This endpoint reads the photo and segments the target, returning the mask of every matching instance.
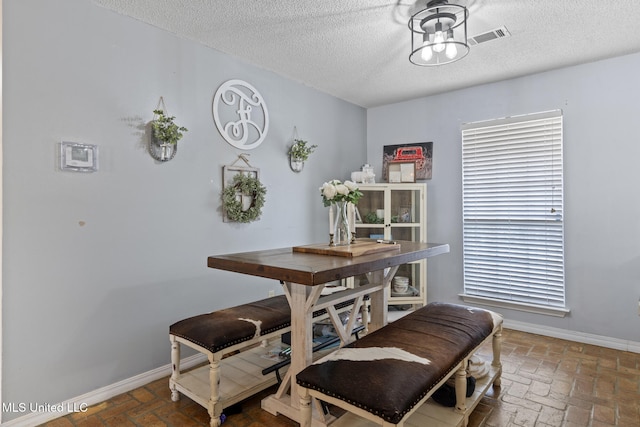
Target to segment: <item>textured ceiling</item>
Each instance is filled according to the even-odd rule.
[[[640,32],[637,27],[640,16],[640,0],[529,0],[450,0],[450,3],[463,4],[470,9],[468,35],[474,36],[502,26],[507,28],[511,36],[472,46],[469,55],[455,63],[438,67],[417,67],[408,61],[410,39],[407,24],[410,15],[418,10],[415,1],[404,0],[93,0],[96,4],[211,47],[363,107],[377,106],[495,81],[636,52],[640,52]],[[417,6],[424,7],[427,1],[419,0]]]

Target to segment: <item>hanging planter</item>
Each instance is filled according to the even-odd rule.
[[[149,151],[152,157],[156,160],[163,162],[171,160],[177,152],[177,143],[183,136],[183,132],[188,132],[187,128],[174,124],[175,117],[167,114],[163,99],[161,96],[157,108],[153,110],[154,116],[151,122],[151,127],[152,131],[149,146]]]
[[[301,172],[304,166],[304,162],[308,160],[310,154],[314,152],[318,145],[308,145],[308,142],[303,140],[298,139],[294,139],[294,144],[290,148],[288,153],[290,162],[290,168],[295,172]]]

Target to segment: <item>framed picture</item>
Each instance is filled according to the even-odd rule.
[[[399,182],[403,183],[408,182],[416,182],[416,162],[391,162],[388,167],[388,182]]]
[[[93,172],[97,171],[98,165],[98,147],[95,145],[66,142],[60,142],[60,169],[63,170],[81,172]]]
[[[395,145],[387,145],[383,147],[383,179],[389,182],[415,182],[413,181],[392,181],[389,172],[389,165],[396,163],[406,163],[411,162],[415,163],[415,180],[420,180],[431,179],[432,175],[433,142],[422,142],[424,143]],[[394,174],[394,180],[397,174]]]

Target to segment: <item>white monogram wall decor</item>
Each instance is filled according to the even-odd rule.
[[[215,93],[213,101],[213,115],[215,124],[222,137],[230,144],[238,149],[248,150],[258,147],[264,140],[268,131],[269,121],[267,106],[262,96],[251,84],[241,80],[233,79],[222,84]]]

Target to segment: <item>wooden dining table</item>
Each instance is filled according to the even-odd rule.
[[[387,321],[387,305],[390,292],[390,283],[399,266],[449,252],[449,244],[398,241],[391,244],[379,243],[366,239],[358,239],[352,246],[353,251],[343,248],[326,247],[327,251],[323,251],[324,245],[310,245],[209,256],[208,267],[280,281],[291,308],[291,364],[276,393],[262,400],[262,408],[275,415],[282,414],[300,423],[299,398],[295,376],[312,362],[313,330],[313,312],[322,309],[326,309],[343,346],[351,339],[351,333],[355,325],[355,315],[343,326],[335,306],[349,300],[354,300],[353,314],[364,304],[364,297],[368,294],[370,307],[368,329],[372,331],[384,326]],[[367,279],[365,284],[327,295],[322,295],[326,284],[359,275],[366,275]],[[332,420],[318,408],[314,413],[314,425],[326,425]]]

